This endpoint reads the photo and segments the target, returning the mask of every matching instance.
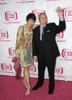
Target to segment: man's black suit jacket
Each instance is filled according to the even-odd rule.
[[[36,57],[42,56],[43,53],[47,58],[51,59],[49,58],[53,58],[56,57],[60,55],[57,44],[56,43],[56,39],[55,41],[56,34],[61,32],[65,30],[66,27],[65,22],[66,21],[61,21],[60,20],[59,25],[57,25],[54,23],[52,23],[46,24],[46,26],[44,30],[44,35],[42,41],[40,39],[40,26],[36,27],[33,31],[33,44],[32,42],[33,46],[32,44],[33,48],[33,56],[38,56]]]

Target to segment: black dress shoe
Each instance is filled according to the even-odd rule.
[[[53,94],[54,90],[55,89],[49,89],[48,93],[51,94]]]
[[[40,86],[37,85],[33,87],[32,90],[36,90],[42,86]]]

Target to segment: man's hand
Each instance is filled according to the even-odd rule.
[[[34,24],[33,29],[34,29],[38,26],[40,25],[38,24]]]
[[[37,62],[38,61],[37,56],[34,56],[34,60]]]
[[[64,19],[64,13],[62,8],[60,7],[57,8],[57,14],[58,12],[59,19]]]

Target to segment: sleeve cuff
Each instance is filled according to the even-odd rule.
[[[64,19],[60,19],[60,21],[64,21]]]

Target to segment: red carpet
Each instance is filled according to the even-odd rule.
[[[36,91],[32,91],[32,88],[31,90],[31,94],[29,96],[25,96],[25,92],[26,90],[23,83],[22,84],[23,77],[19,80],[15,79],[15,77],[7,76],[0,76],[0,100],[72,100],[72,82],[68,82],[56,80],[55,83],[55,90],[53,94],[51,95],[48,94],[48,83],[49,81],[45,79],[43,87],[40,88]],[[37,80],[38,79],[30,78],[31,87],[32,87],[36,84]]]

